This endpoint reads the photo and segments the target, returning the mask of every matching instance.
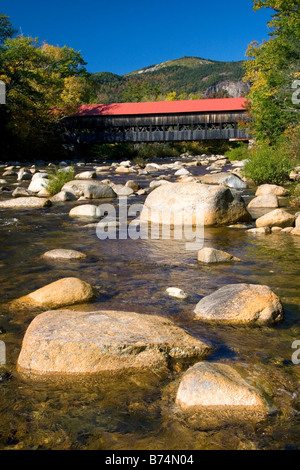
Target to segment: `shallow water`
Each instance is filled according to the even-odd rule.
[[[299,284],[300,262],[300,238],[278,233],[267,236],[249,234],[244,230],[217,228],[205,230],[205,245],[225,250],[242,259],[243,263],[213,266],[204,266],[197,263],[197,252],[185,250],[185,241],[171,240],[99,240],[94,229],[83,226],[92,221],[72,219],[68,216],[69,210],[78,202],[69,202],[46,209],[31,211],[0,211],[0,265],[1,299],[3,303],[26,294],[60,278],[74,276],[91,283],[100,292],[94,303],[99,308],[132,311],[166,316],[196,337],[209,340],[215,348],[209,360],[234,364],[244,377],[261,390],[269,404],[270,414],[264,419],[239,419],[232,416],[223,422],[213,416],[182,412],[175,404],[176,391],[183,372],[188,364],[175,365],[172,370],[145,373],[105,375],[98,377],[29,379],[16,372],[16,363],[24,333],[33,316],[29,311],[26,315],[9,315],[0,310],[0,339],[7,344],[7,365],[1,369],[3,373],[0,383],[0,449],[151,449],[155,450],[234,449],[300,449],[300,401],[299,392],[300,366],[291,364],[292,342],[300,339],[300,299]],[[280,297],[286,310],[286,320],[276,327],[251,327],[209,326],[193,320],[192,313],[195,305],[203,296],[226,284],[242,282],[269,285]],[[40,257],[44,252],[56,248],[65,248],[83,251],[87,256],[85,261],[56,262],[44,260]],[[190,294],[189,300],[184,302],[168,297],[164,290],[172,286],[180,287]],[[108,177],[117,182],[138,178],[144,188],[150,181],[130,174],[117,177],[108,173],[100,179]],[[144,197],[134,198],[133,202],[144,202]],[[73,309],[91,308],[90,305],[73,307]],[[9,197],[9,193],[2,193],[1,197]]]

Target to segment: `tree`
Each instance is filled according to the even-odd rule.
[[[5,14],[0,14],[0,44],[4,44],[2,43],[7,39],[12,37],[17,31],[14,29],[12,24],[8,16],[4,15]]]
[[[1,108],[2,120],[5,125],[0,127],[3,133],[1,137],[1,146],[15,151],[29,154],[38,153],[46,148],[52,149],[52,143],[57,141],[57,130],[55,126],[61,117],[74,111],[77,105],[87,101],[88,95],[92,102],[94,98],[93,93],[94,82],[89,82],[89,76],[85,68],[85,63],[80,53],[70,48],[53,46],[46,44],[40,45],[38,39],[20,36],[5,40],[0,54],[0,80],[5,81],[7,94],[7,105]]]
[[[245,81],[250,81],[251,85],[249,96],[248,111],[253,118],[252,131],[258,140],[267,140],[271,143],[275,141],[291,126],[299,126],[299,105],[293,101],[293,84],[300,76],[300,0],[254,0],[254,11],[265,7],[271,8],[275,11],[268,25],[270,29],[269,40],[262,43],[253,42],[248,46],[247,56],[250,60],[245,63],[246,70]]]

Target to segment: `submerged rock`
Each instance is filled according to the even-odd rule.
[[[239,221],[243,221],[247,222],[252,220],[241,197],[224,186],[212,186],[195,183],[176,183],[172,184],[165,184],[153,190],[146,199],[141,215],[141,220],[161,224],[174,224],[178,225],[183,223],[189,225],[203,224],[206,226],[234,224]],[[196,217],[198,213],[201,217]]]
[[[182,379],[177,394],[176,401],[182,408],[195,407],[238,407],[257,408],[262,410],[266,410],[266,403],[259,392],[252,386],[247,383],[234,368],[226,364],[199,362],[187,370]]]
[[[168,319],[153,315],[147,315],[129,312],[93,310],[89,311],[80,311],[60,310],[45,312],[34,319],[26,332],[18,362],[18,366],[21,370],[41,374],[61,373],[59,374],[97,373],[103,371],[114,371],[122,369],[147,369],[165,365],[167,360],[171,358],[177,359],[198,357],[205,358],[211,350],[211,346],[191,336]]]
[[[167,288],[166,291],[170,297],[173,297],[182,300],[187,300],[189,296],[189,295],[181,289],[179,288],[173,287],[169,287],[171,288]]]
[[[210,264],[216,263],[233,262],[241,262],[241,260],[226,252],[212,248],[207,247],[202,249],[198,252],[198,261],[203,263]]]
[[[42,255],[45,258],[52,259],[57,260],[55,259],[62,260],[66,260],[85,259],[86,255],[85,254],[75,250],[67,249],[54,249],[52,250],[47,252]]]
[[[91,300],[95,295],[95,291],[91,285],[74,277],[64,278],[54,282],[39,289],[10,303],[9,308],[11,311],[21,309],[33,307],[44,308],[55,308],[87,302]]]
[[[195,315],[195,319],[209,322],[235,324],[256,324],[260,325],[277,323],[284,318],[284,310],[279,298],[268,286],[249,284],[231,284],[221,288],[200,300],[194,311]]]

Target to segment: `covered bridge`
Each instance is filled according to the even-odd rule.
[[[153,102],[80,105],[76,114],[64,119],[65,133],[65,142],[82,144],[105,143],[138,142],[158,142],[193,141],[217,139],[230,140],[249,140],[247,131],[238,129],[238,121],[246,121],[245,98],[225,98],[223,99],[210,99],[175,101]]]

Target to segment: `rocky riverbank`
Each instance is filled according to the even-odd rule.
[[[148,373],[165,368],[171,376],[168,405],[180,408],[215,409],[218,414],[226,417],[229,409],[240,410],[240,415],[259,411],[258,416],[271,416],[274,409],[281,413],[280,403],[274,396],[276,388],[281,388],[281,379],[271,385],[265,382],[264,373],[253,375],[253,364],[243,356],[245,377],[237,370],[235,358],[217,353],[222,347],[222,328],[230,328],[225,346],[238,354],[238,335],[252,335],[257,344],[257,354],[263,350],[257,336],[264,338],[269,334],[281,336],[277,324],[292,328],[287,299],[274,280],[256,277],[252,283],[249,277],[249,254],[239,248],[243,244],[260,244],[299,243],[300,215],[288,204],[288,188],[265,184],[257,189],[241,175],[242,162],[231,165],[223,156],[193,156],[183,155],[179,161],[152,162],[141,168],[128,161],[117,163],[77,163],[74,180],[66,184],[58,194],[51,196],[44,187],[47,174],[45,165],[2,167],[0,213],[2,220],[11,223],[10,234],[14,237],[21,219],[25,237],[33,220],[55,220],[55,228],[50,244],[47,231],[40,234],[34,265],[43,267],[48,276],[39,276],[35,282],[26,282],[18,293],[17,286],[2,301],[8,327],[24,319],[26,332],[21,351],[9,367],[14,369],[17,362],[21,375],[34,382],[39,374],[51,381],[51,375],[95,374],[130,370]],[[104,220],[101,204],[112,204],[118,213],[118,197],[127,196],[129,204],[143,204],[142,223],[161,224],[174,223],[174,216],[185,209],[184,225],[189,219],[195,225],[195,209],[198,204],[205,210],[205,246],[186,255],[175,240],[99,240],[94,233],[99,221]],[[155,265],[152,275],[139,283],[139,272],[143,279],[143,262],[147,267],[149,262]],[[127,294],[118,302],[118,285],[127,286]],[[103,259],[90,254],[91,247],[98,245]],[[160,262],[158,249],[167,250],[168,255]],[[256,257],[251,273],[262,269]],[[120,228],[118,220],[110,220],[117,233]],[[205,399],[202,392],[203,382],[207,383]],[[63,172],[69,165],[62,162],[60,167]],[[166,306],[172,304],[175,314],[170,312]],[[59,224],[65,237],[58,236]],[[221,335],[216,347],[214,335]],[[76,228],[79,238],[70,232]],[[162,381],[160,387],[168,393]],[[230,236],[239,246],[230,242]]]

